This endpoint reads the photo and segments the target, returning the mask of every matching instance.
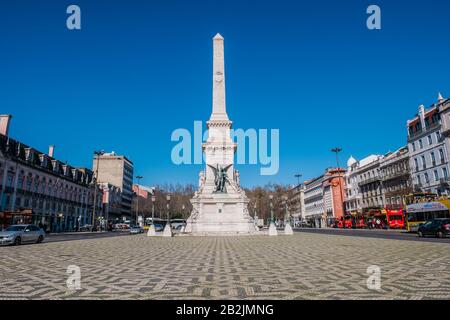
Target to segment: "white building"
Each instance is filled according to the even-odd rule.
[[[324,209],[323,192],[323,187],[322,189],[324,175],[315,178],[304,183],[305,187],[304,193],[305,211],[305,220],[311,223],[313,227],[317,227],[318,228],[326,226],[326,217]]]
[[[445,159],[450,159],[450,98],[444,99],[440,93],[438,96],[438,104],[440,113],[441,125],[441,137],[444,141]],[[448,169],[446,172],[442,167],[441,171],[442,175],[440,178],[441,185],[448,190],[449,185],[450,181],[448,173]],[[447,172],[447,175],[444,174]]]
[[[384,205],[379,168],[380,162],[383,157],[380,155],[370,155],[359,161],[352,157],[350,157],[347,163],[348,168],[346,175],[346,202],[346,214],[361,214],[365,210],[377,207],[381,207]]]
[[[305,201],[304,197],[305,187],[302,183],[291,188],[288,192],[288,197],[289,211],[294,220],[294,224],[305,220]]]
[[[429,192],[450,195],[450,189],[448,185],[449,175],[449,167],[448,163],[449,153],[449,148],[447,139],[442,135],[443,129],[441,123],[441,108],[443,115],[446,115],[449,102],[449,99],[444,99],[440,96],[437,103],[433,104],[430,108],[426,109],[423,105],[419,106],[419,113],[412,119],[407,121],[408,137],[408,146],[410,157],[410,164],[411,174],[414,191]],[[448,126],[447,120],[444,120],[446,127]]]
[[[359,163],[352,155],[347,162],[346,182],[345,193],[345,210],[346,214],[352,214],[360,212],[361,206],[361,196],[359,192],[359,189],[357,181],[357,170]]]

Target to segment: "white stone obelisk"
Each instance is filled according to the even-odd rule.
[[[202,145],[205,155],[206,169],[200,173],[199,188],[191,200],[193,210],[186,224],[185,233],[195,235],[231,235],[254,234],[258,232],[248,212],[248,199],[239,184],[239,174],[234,169],[234,156],[237,146],[231,138],[231,129],[232,123],[229,119],[226,110],[225,87],[224,39],[221,35],[217,34],[213,39],[213,78],[212,111],[210,119],[207,123],[208,130],[208,140]],[[216,175],[219,168],[226,170],[225,190],[219,191],[216,184]]]

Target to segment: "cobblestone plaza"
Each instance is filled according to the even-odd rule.
[[[0,270],[0,299],[450,299],[450,244],[394,240],[302,233],[297,233],[292,236],[198,237],[151,238],[144,235],[91,239],[0,248],[1,259]],[[81,271],[81,290],[69,290],[66,284],[68,265],[77,265]],[[381,290],[371,290],[367,289],[367,268],[373,265],[379,266],[381,270]]]

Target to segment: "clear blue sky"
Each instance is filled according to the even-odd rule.
[[[446,97],[450,96],[450,26],[448,22],[449,2],[444,0],[412,1],[260,1],[192,1],[182,0],[140,1],[136,0],[99,1],[37,1],[9,0],[0,3],[0,113],[14,114],[10,136],[43,151],[51,144],[56,144],[56,157],[77,166],[91,166],[92,151],[96,149],[112,150],[126,155],[135,162],[135,173],[144,176],[143,184],[196,182],[201,166],[174,166],[169,155],[174,144],[169,139],[175,128],[192,128],[194,120],[208,120],[211,110],[212,62],[212,38],[218,31],[225,37],[227,108],[234,125],[241,128],[280,128],[280,172],[274,176],[259,176],[259,166],[240,166],[242,183],[247,186],[270,182],[295,183],[294,173],[300,172],[308,180],[336,162],[329,149],[336,145],[343,147],[342,164],[351,155],[361,158],[371,153],[384,153],[406,144],[406,120],[415,115],[419,104],[430,105],[435,101],[439,90]],[[82,12],[82,31],[69,31],[66,27],[66,7],[71,4],[80,5]],[[369,31],[366,27],[366,7],[371,4],[380,5],[382,12],[382,31]]]

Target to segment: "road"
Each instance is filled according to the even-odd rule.
[[[420,238],[414,233],[409,233],[405,231],[401,230],[384,230],[352,229],[336,229],[332,228],[328,229],[304,228],[299,229],[294,229],[294,231],[299,232],[322,234],[335,235],[357,237],[365,237],[381,239],[399,240],[414,241],[429,242],[442,243],[446,243],[450,244],[450,238],[441,239],[433,237]]]
[[[44,242],[46,243],[66,241],[81,240],[104,238],[123,236],[130,236],[129,232],[81,232],[77,233],[73,232],[74,233],[62,233],[58,234],[58,233],[47,235]]]

